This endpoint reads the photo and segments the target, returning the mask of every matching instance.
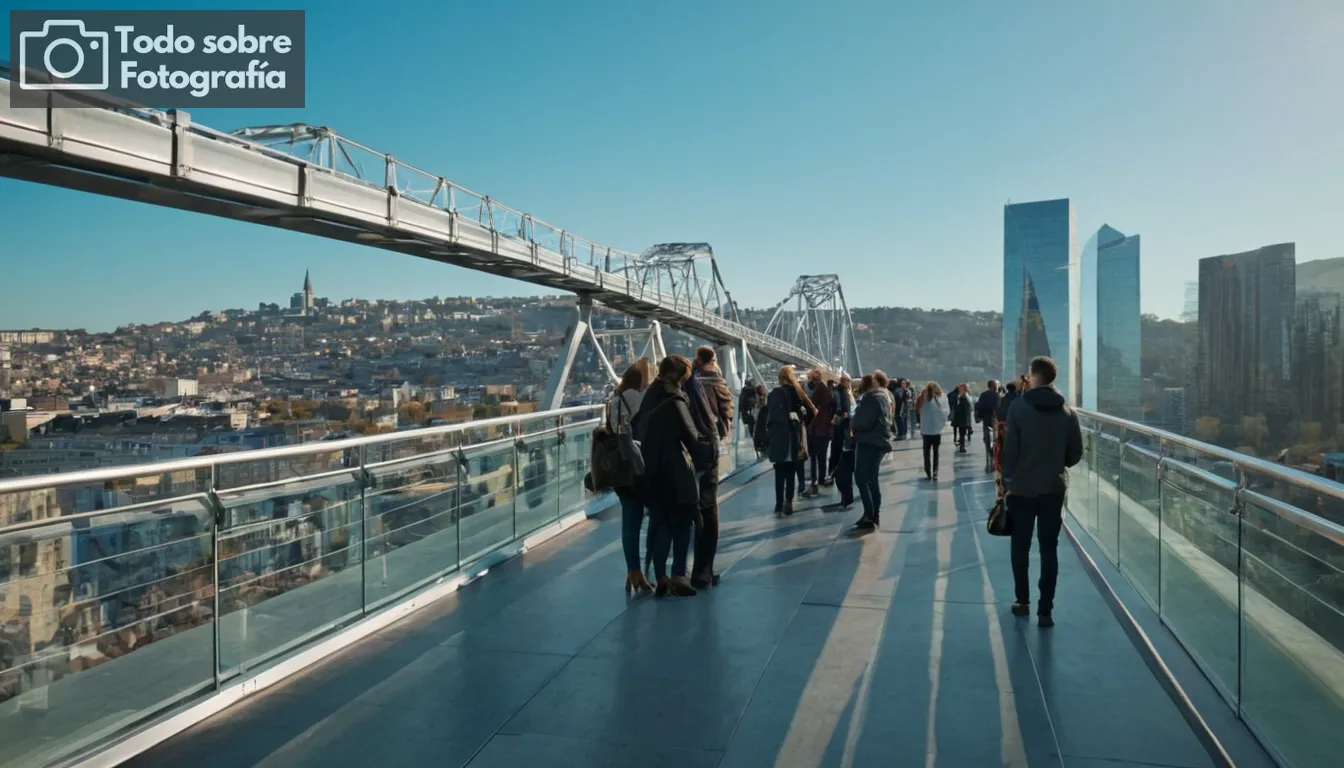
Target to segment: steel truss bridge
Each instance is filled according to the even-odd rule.
[[[853,349],[852,328],[837,279],[827,282],[845,317],[790,326],[773,323],[763,332],[742,322],[707,243],[660,244],[638,254],[604,246],[341,136],[329,128],[300,124],[246,128],[227,133],[194,123],[186,112],[150,110],[100,96],[50,94],[46,108],[10,108],[10,69],[0,61],[0,175],[281,228],[398,252],[574,293],[579,297],[579,314],[551,379],[550,406],[559,404],[572,362],[585,338],[595,345],[609,374],[615,376],[589,320],[594,303],[647,322],[651,351],[662,354],[661,323],[720,346],[735,374],[738,354],[746,371],[756,371],[752,355],[783,364],[846,369]],[[809,308],[826,300],[813,290],[805,295]],[[91,106],[67,108],[74,97]]]

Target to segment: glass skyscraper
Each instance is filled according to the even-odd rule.
[[[1201,259],[1199,263],[1199,298],[1196,379],[1198,415],[1210,434],[1216,431],[1224,442],[1251,446],[1260,430],[1259,419],[1271,438],[1280,438],[1293,422],[1291,351],[1296,292],[1295,243],[1283,243],[1243,253]]]
[[[1075,370],[1079,329],[1076,323],[1079,273],[1073,259],[1075,219],[1069,199],[1006,205],[1004,211],[1004,284],[1002,353],[1004,380],[1010,380],[1027,371],[1030,360],[1035,356],[1048,355],[1056,361],[1060,373],[1055,386],[1073,403],[1077,402]]]
[[[1081,254],[1080,334],[1081,404],[1085,408],[1136,421],[1142,421],[1140,363],[1141,351],[1140,278],[1140,239],[1138,235],[1128,236],[1105,224],[1088,241]]]

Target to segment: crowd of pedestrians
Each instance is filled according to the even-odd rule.
[[[693,359],[671,355],[654,367],[645,358],[630,366],[611,396],[604,439],[624,441],[609,463],[632,462],[639,470],[621,467],[614,487],[622,508],[622,538],[628,591],[683,596],[717,585],[719,449],[739,414],[760,455],[773,465],[776,517],[793,516],[796,499],[818,497],[834,485],[840,500],[828,508],[845,512],[854,505],[856,492],[863,511],[854,526],[856,534],[878,530],[882,521],[881,464],[898,443],[920,433],[925,480],[938,481],[942,439],[950,423],[956,453],[968,453],[978,423],[985,452],[985,473],[994,473],[997,495],[1009,521],[1016,616],[1030,613],[1029,564],[1033,536],[1039,541],[1041,566],[1037,612],[1041,626],[1050,627],[1058,569],[1057,550],[1069,469],[1082,459],[1082,439],[1078,418],[1054,385],[1058,367],[1048,356],[1032,360],[1029,373],[1003,385],[991,379],[976,397],[967,383],[959,383],[946,395],[938,382],[928,382],[917,392],[910,381],[873,370],[858,381],[812,369],[801,380],[792,366],[780,367],[773,389],[750,379],[735,399],[710,347],[700,347]],[[645,516],[650,520],[645,548],[655,580],[651,583],[640,566],[640,536]]]

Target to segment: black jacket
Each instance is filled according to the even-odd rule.
[[[1064,396],[1052,387],[1036,387],[1015,399],[1008,412],[1002,457],[1002,478],[1007,495],[1032,497],[1067,493],[1068,484],[1067,468],[1075,465],[1082,459],[1083,445],[1078,415],[1067,404]]]
[[[1021,392],[1017,390],[1013,390],[1005,393],[1000,399],[995,414],[998,421],[1006,422],[1009,410],[1014,401],[1020,396]]]
[[[991,425],[997,420],[997,413],[1000,402],[1000,396],[996,390],[986,390],[979,396],[974,409],[975,421]]]
[[[640,495],[649,506],[694,505],[698,500],[698,480],[688,458],[696,449],[701,436],[692,417],[688,397],[679,389],[671,392],[662,381],[656,381],[646,392],[635,420],[635,434],[639,438],[646,469],[641,478]]]

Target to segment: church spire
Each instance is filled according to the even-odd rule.
[[[305,276],[303,290],[306,293],[312,293],[312,286],[309,271],[305,269]]]

